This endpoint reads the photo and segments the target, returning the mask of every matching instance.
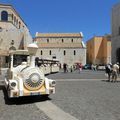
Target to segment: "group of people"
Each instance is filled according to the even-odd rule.
[[[108,82],[116,82],[117,80],[118,74],[119,76],[120,70],[119,63],[113,64],[113,65],[110,63],[108,63],[105,67],[106,73],[108,77]]]
[[[80,74],[82,70],[82,66],[83,67],[81,63],[75,65],[69,66],[65,63],[63,65],[64,74],[65,73],[69,71],[72,72],[77,69],[79,70],[79,72]]]
[[[111,63],[108,63],[105,67],[105,71],[108,78],[108,82],[116,82],[117,80],[118,75],[120,75],[120,65],[118,62],[112,65]],[[68,66],[65,62],[63,65],[63,67],[64,73],[68,72]],[[82,69],[82,64],[77,64],[76,68],[80,71],[78,72],[81,73]],[[72,65],[70,68],[70,72],[73,72],[74,69]]]

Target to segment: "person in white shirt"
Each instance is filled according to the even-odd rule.
[[[119,63],[115,64],[114,64],[112,68],[112,82],[116,82],[117,80],[119,69]]]

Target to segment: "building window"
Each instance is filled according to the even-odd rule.
[[[8,13],[6,11],[2,11],[1,14],[1,20],[4,21],[8,21]]]
[[[13,21],[13,14],[11,14],[11,17]]]
[[[19,30],[21,27],[21,22],[19,22]]]
[[[76,51],[74,49],[74,55],[76,55]]]
[[[52,59],[56,59],[56,56],[52,56]]]
[[[72,44],[73,43],[73,39],[71,39]]]
[[[16,25],[18,25],[18,20],[16,20]]]
[[[64,49],[64,54],[63,52],[64,56],[66,55],[66,51]]]
[[[41,49],[41,55],[43,55],[43,51]]]
[[[64,41],[64,39],[62,39],[62,44]]]
[[[49,39],[47,39],[47,43],[49,43]]]
[[[51,49],[49,52],[49,55],[51,55]]]
[[[16,17],[14,17],[14,23],[16,26]]]
[[[1,33],[3,29],[1,28],[3,27],[0,27],[0,31]]]

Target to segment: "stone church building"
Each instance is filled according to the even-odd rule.
[[[27,49],[27,45],[33,41],[28,28],[26,24],[17,12],[12,5],[2,4],[0,4],[0,55],[1,57],[0,61],[2,65],[2,67],[5,67],[7,60],[8,52],[11,50],[19,50],[17,49],[22,50],[20,49],[24,50]]]
[[[37,56],[41,59],[54,59],[60,61],[61,65],[63,65],[65,63],[69,65],[67,66],[70,66],[76,63],[82,63],[84,66],[86,63],[86,47],[83,41],[82,42],[83,36],[82,32],[78,33],[36,33],[36,36],[34,40],[36,41],[39,47],[39,49],[36,56]]]

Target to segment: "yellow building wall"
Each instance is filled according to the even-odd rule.
[[[101,36],[99,37],[94,37],[91,39],[87,41],[87,63],[92,64],[105,64],[109,62],[110,64],[111,60],[111,42],[107,37],[103,37]]]
[[[93,64],[99,64],[101,62],[101,58],[103,51],[104,50],[100,48],[102,48],[102,37],[95,37],[94,40],[95,49],[93,50],[95,51],[94,54],[95,57],[94,58]]]
[[[90,39],[87,43],[87,63],[91,64],[93,62],[94,58],[94,53],[95,55],[94,50],[94,45],[95,47],[94,43],[94,39]]]
[[[111,41],[108,41],[107,44],[107,53],[108,61],[107,62],[111,63],[111,49],[112,51],[111,45]]]

